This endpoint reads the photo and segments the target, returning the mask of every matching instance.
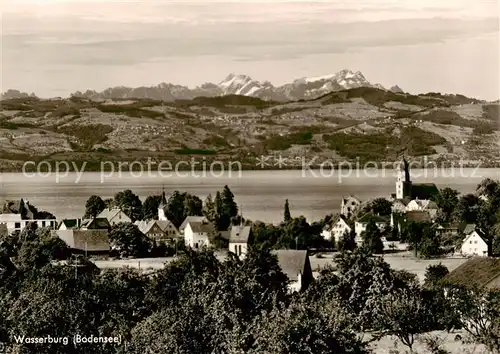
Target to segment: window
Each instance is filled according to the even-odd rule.
[[[475,239],[474,244],[477,244],[477,240],[476,241]]]
[[[15,223],[15,228],[17,229],[21,228],[21,224],[18,222]]]
[[[470,244],[472,244],[472,240],[471,239]]]
[[[46,222],[44,221],[42,221],[42,227],[45,227],[46,226]]]
[[[194,245],[196,250],[198,247],[198,243],[194,243],[196,244]]]
[[[234,253],[238,255],[237,245],[234,245]]]
[[[239,250],[239,254],[237,255],[241,255],[242,253],[242,249],[241,245],[238,246]]]

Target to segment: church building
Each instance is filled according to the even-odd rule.
[[[405,158],[403,158],[403,163],[401,167],[398,171],[396,185],[396,193],[392,195],[393,199],[400,200],[434,200],[436,196],[440,193],[438,187],[433,183],[413,183],[410,178],[410,169],[409,164]]]

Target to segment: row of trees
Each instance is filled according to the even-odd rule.
[[[208,219],[216,224],[219,230],[226,230],[238,215],[238,209],[233,194],[227,185],[223,187],[222,192],[217,193],[214,201],[210,194],[204,202],[197,196],[184,192],[175,191],[169,196],[165,210],[165,215],[176,227],[180,226],[187,216],[200,216],[205,215]],[[133,222],[137,220],[149,220],[158,218],[158,209],[161,203],[161,195],[148,196],[143,203],[138,196],[130,190],[124,190],[116,194],[114,198],[103,200],[100,196],[94,195],[87,200],[85,208],[85,218],[92,218],[97,216],[106,208],[119,207]]]
[[[276,258],[266,250],[251,249],[243,261],[231,255],[224,261],[219,261],[211,251],[186,252],[157,272],[146,275],[130,269],[99,270],[93,263],[81,258],[70,259],[67,264],[54,264],[67,250],[64,245],[37,230],[26,230],[15,240],[2,240],[0,251],[0,342],[7,343],[11,352],[28,353],[175,353],[265,353],[274,354],[297,353],[370,353],[370,342],[387,335],[395,335],[410,351],[421,334],[436,330],[464,329],[473,341],[484,345],[493,352],[500,350],[500,318],[499,293],[476,289],[466,290],[442,282],[448,270],[442,266],[428,267],[425,285],[421,286],[413,273],[393,270],[382,258],[372,256],[364,249],[341,253],[336,260],[336,268],[326,268],[304,293],[290,295],[287,290],[287,276],[282,273]],[[41,345],[15,343],[14,336],[43,337],[49,335],[53,337],[70,336],[75,334],[101,336],[122,336],[124,344],[90,344],[77,346],[46,343]]]

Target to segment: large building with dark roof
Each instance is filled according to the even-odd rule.
[[[464,263],[445,276],[444,280],[446,284],[475,288],[497,289],[500,290],[500,258],[484,257],[473,257]]]

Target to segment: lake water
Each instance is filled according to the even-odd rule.
[[[224,185],[228,185],[234,194],[238,205],[242,208],[243,216],[250,219],[276,223],[282,221],[284,200],[289,199],[292,216],[304,215],[308,220],[317,220],[330,213],[339,212],[341,197],[352,194],[363,200],[375,197],[386,197],[395,192],[396,173],[391,170],[351,171],[337,171],[333,174],[329,171],[293,171],[278,170],[274,171],[242,171],[240,177],[236,171],[232,175],[197,177],[187,172],[183,175],[170,177],[150,176],[135,177],[127,173],[105,178],[99,173],[83,173],[79,179],[76,173],[57,179],[56,175],[28,177],[20,173],[0,173],[0,199],[9,199],[24,198],[41,210],[49,211],[59,218],[79,217],[83,215],[87,198],[95,194],[107,199],[123,189],[130,189],[144,199],[149,195],[160,194],[163,185],[167,194],[175,190],[184,191],[197,195],[203,199],[210,193],[214,196]],[[500,169],[468,169],[464,168],[435,171],[412,170],[412,181],[417,182],[434,182],[440,189],[448,186],[464,193],[472,193],[483,178],[500,179]]]

